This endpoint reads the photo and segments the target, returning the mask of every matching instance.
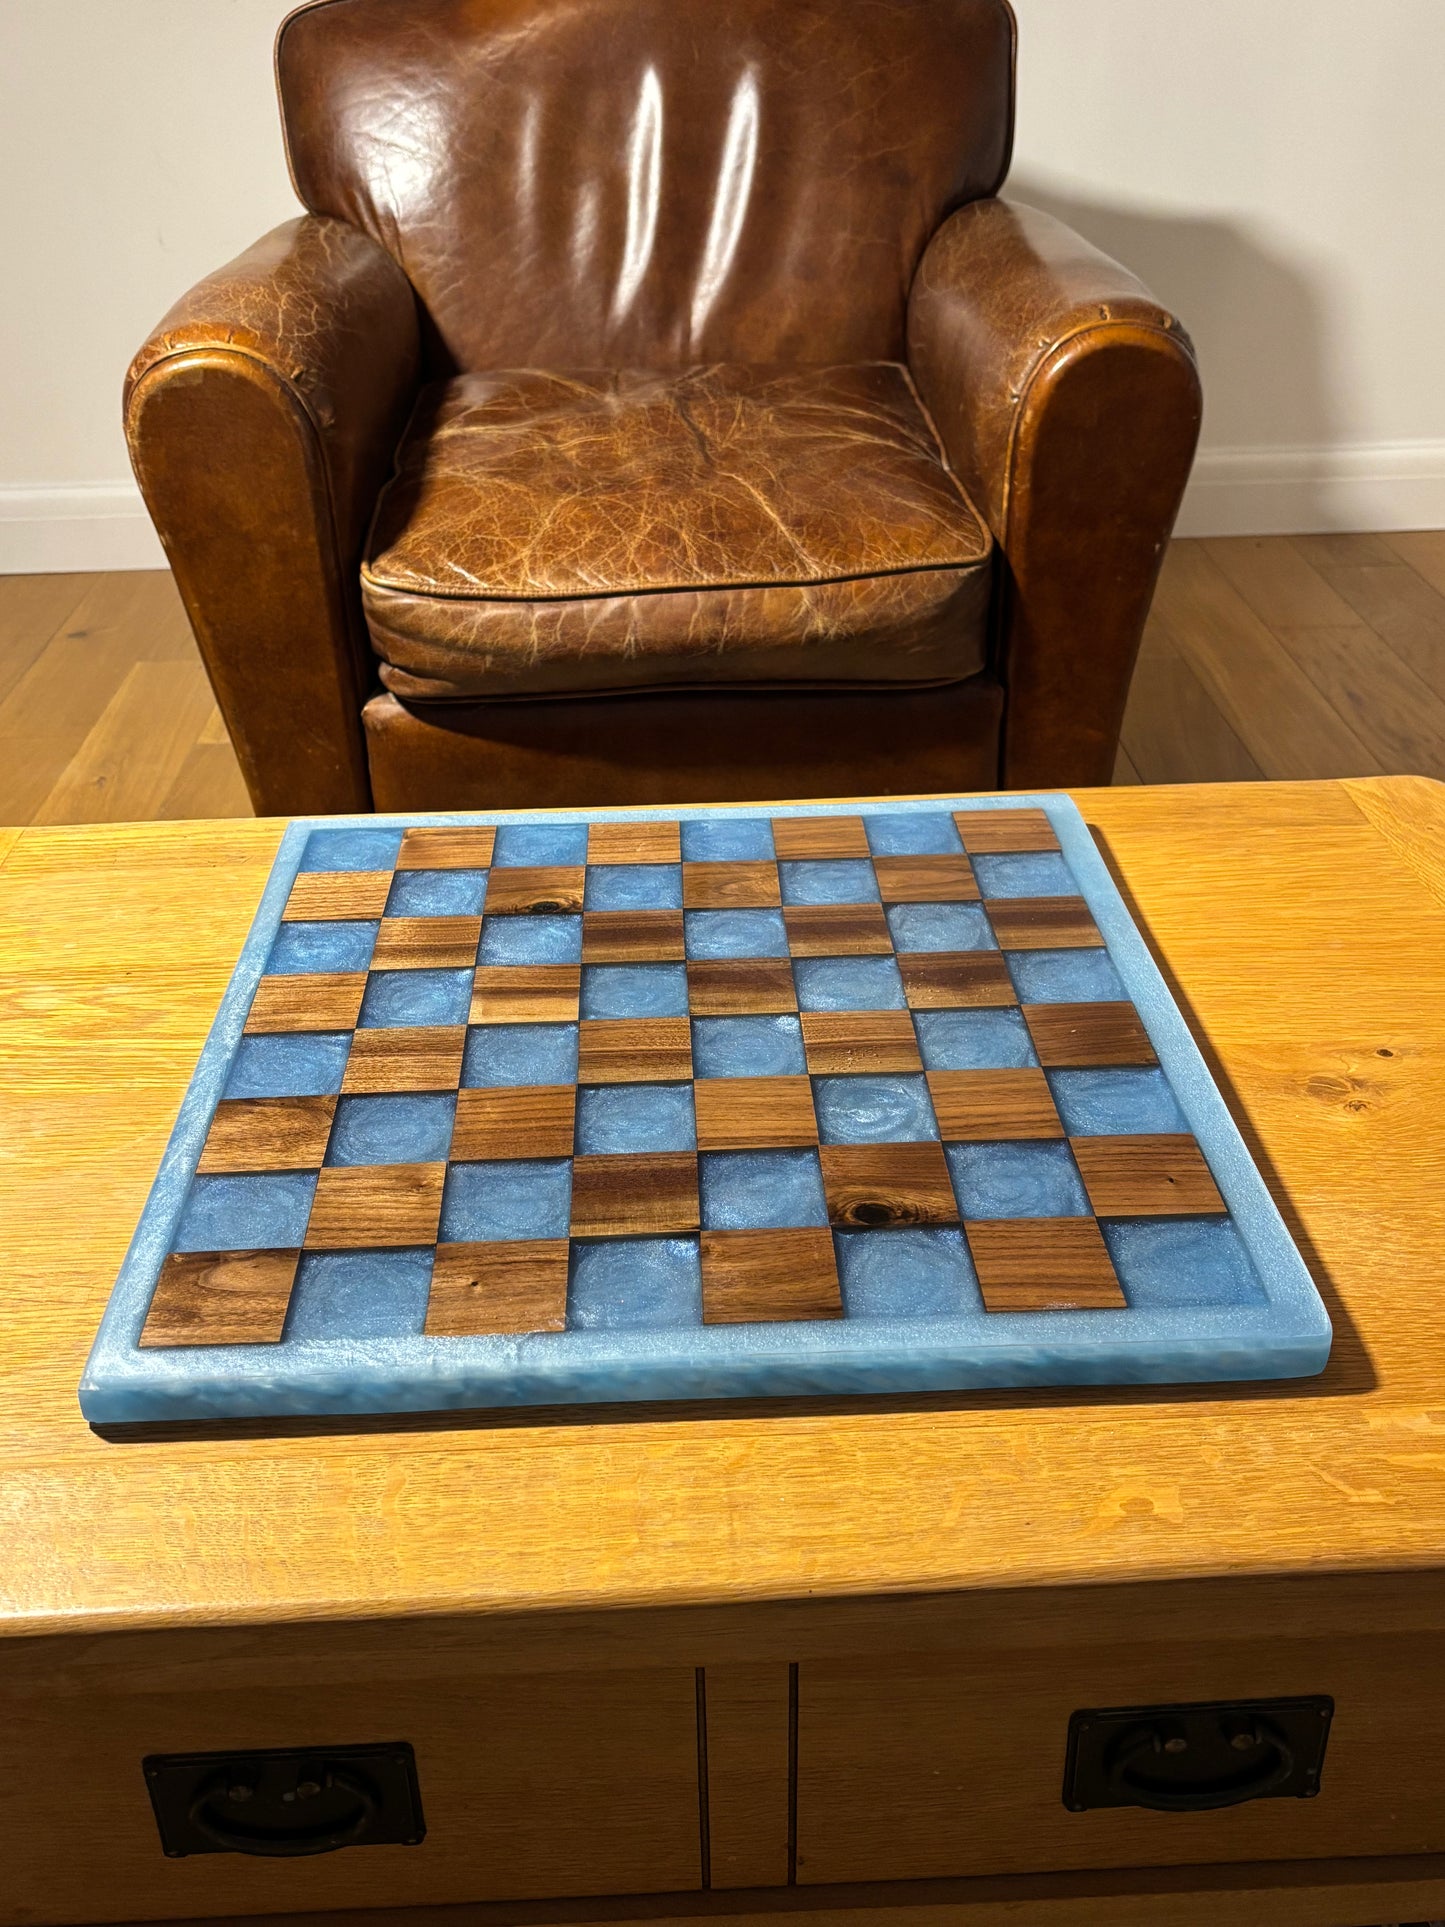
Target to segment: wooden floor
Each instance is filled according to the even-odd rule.
[[[1152,783],[1327,777],[1406,772],[1445,778],[1445,531],[1414,534],[1180,541],[1171,549],[1134,684],[1116,780]],[[0,577],[0,824],[55,823],[246,815],[250,805],[172,582],[165,573]]]

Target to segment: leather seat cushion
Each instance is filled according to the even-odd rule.
[[[386,687],[410,700],[565,694],[714,684],[855,686],[955,682],[983,668],[991,579],[991,537],[944,462],[905,368],[891,362],[805,369],[713,365],[676,373],[515,370],[466,375],[425,390],[399,453],[397,473],[381,497],[362,573],[365,612]]]

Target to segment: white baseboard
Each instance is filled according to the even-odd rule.
[[[1202,449],[1180,518],[1178,533],[1184,536],[1274,534],[1445,528],[1445,441],[1312,448]],[[33,488],[0,486],[0,574],[165,568],[165,556],[134,483],[120,482]]]

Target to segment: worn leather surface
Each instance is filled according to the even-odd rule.
[[[631,371],[567,374],[522,370],[461,377],[426,393],[401,451],[397,477],[383,494],[363,576],[366,613],[387,686],[412,699],[545,693],[708,682],[915,682],[960,679],[982,668],[991,539],[948,471],[902,367],[873,363],[811,370],[708,366],[671,375]]]
[[[1109,783],[1129,684],[1160,567],[1192,464],[1203,409],[1198,372],[1188,335],[1130,272],[1049,215],[994,199],[955,212],[929,245],[909,302],[908,349],[911,369],[956,473],[986,518],[1001,552],[996,659],[1007,689],[1003,771],[1011,787]]]
[[[367,808],[371,799],[358,711],[376,680],[360,611],[357,578],[364,536],[417,386],[420,348],[416,298],[394,261],[368,237],[341,222],[305,217],[283,226],[189,292],[166,316],[134,361],[126,385],[126,423],[133,464],[171,562],[257,812]]]
[[[382,809],[564,807],[770,800],[992,789],[997,783],[1002,690],[989,677],[942,688],[871,693],[774,690],[764,694],[728,690],[412,708],[385,693],[366,705],[365,724],[376,807]]]
[[[676,368],[722,361],[821,363],[901,356],[906,295],[927,239],[954,206],[996,191],[1007,170],[1012,131],[1013,20],[1004,0],[405,0],[322,0],[292,16],[279,38],[278,67],[291,167],[303,203],[370,233],[405,269],[431,320],[437,373],[515,366]]]

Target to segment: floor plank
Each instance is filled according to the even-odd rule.
[[[172,790],[215,704],[200,661],[187,662],[145,661],[134,664],[81,747],[32,819],[37,824],[86,823],[153,820]]]
[[[4,578],[0,602],[0,701],[4,701],[57,631],[68,621],[92,585],[95,578],[77,573]]]
[[[1358,620],[1356,614],[1298,549],[1280,539],[1251,537],[1207,540],[1201,547],[1263,622],[1277,630],[1278,626],[1347,628]]]
[[[1441,697],[1445,697],[1445,594],[1434,588],[1415,569],[1397,559],[1389,564],[1326,566],[1321,572],[1358,617],[1383,638],[1406,664]]]
[[[1367,627],[1357,625],[1346,628],[1279,628],[1274,632],[1299,666],[1390,774],[1422,774],[1445,780],[1445,702],[1406,665],[1389,645]]]
[[[1123,744],[1143,783],[1259,780],[1261,771],[1187,660],[1157,618],[1151,621],[1136,671],[1124,727]]]
[[[1386,539],[1391,550],[1437,591],[1445,596],[1445,529],[1391,534]]]

